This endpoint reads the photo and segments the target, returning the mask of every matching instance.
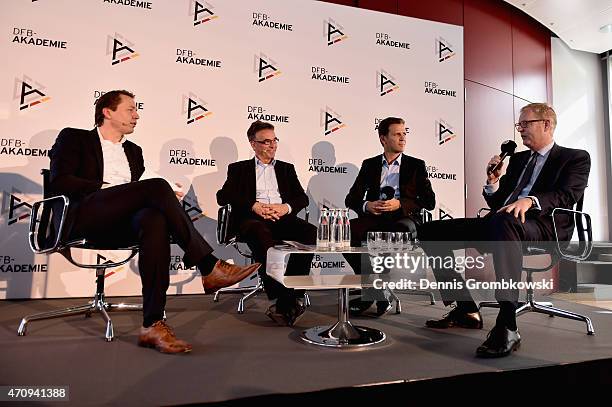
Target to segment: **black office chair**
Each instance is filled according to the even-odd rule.
[[[89,318],[94,312],[100,312],[106,323],[105,340],[110,342],[114,339],[113,324],[107,311],[118,310],[142,310],[142,304],[114,303],[109,303],[105,296],[104,289],[106,269],[121,266],[133,258],[138,252],[138,246],[116,247],[100,246],[86,239],[69,240],[64,236],[66,215],[70,204],[69,198],[62,195],[54,196],[49,187],[49,170],[43,169],[41,173],[43,177],[43,200],[35,202],[32,206],[29,233],[29,243],[33,252],[37,254],[45,254],[60,253],[71,263],[78,267],[96,270],[96,290],[93,299],[86,304],[27,316],[23,318],[17,332],[20,337],[26,334],[27,324],[32,321],[82,314]],[[131,253],[123,260],[116,262],[108,262],[101,264],[83,264],[75,260],[72,256],[72,249],[107,250],[125,250]]]
[[[547,266],[540,268],[532,268],[523,266],[522,270],[526,272],[526,283],[532,282],[532,273],[547,271],[556,266],[561,258],[570,261],[581,261],[588,258],[592,250],[593,245],[592,238],[592,228],[590,215],[582,211],[584,195],[578,201],[574,209],[554,208],[551,215],[555,234],[555,245],[543,245],[536,242],[525,242],[523,249],[523,256],[550,255],[550,262]],[[593,324],[589,317],[569,311],[554,307],[551,302],[535,302],[533,287],[528,286],[526,293],[526,301],[520,303],[516,311],[517,316],[530,312],[546,314],[551,317],[556,316],[585,322],[588,336],[594,334]],[[554,216],[564,212],[566,216],[573,216],[579,241],[577,250],[573,252],[567,251],[571,245],[571,241],[560,241]],[[499,302],[486,301],[479,304],[479,308],[486,307],[499,308]],[[482,213],[491,210],[487,208],[481,208],[476,216],[481,217]],[[587,221],[585,225],[583,219]]]
[[[235,248],[244,258],[252,264],[254,262],[252,253],[242,247],[245,243],[241,241],[239,235],[235,232],[235,228],[232,222],[233,220],[231,216],[232,210],[231,203],[219,208],[217,222],[217,240],[218,244]],[[237,311],[240,315],[245,312],[244,304],[249,299],[264,291],[264,285],[258,272],[248,278],[255,281],[251,285],[240,287],[228,287],[218,290],[215,294],[213,300],[217,303],[221,294],[243,294],[238,303]],[[310,307],[310,298],[306,292],[304,300],[306,306]],[[304,214],[305,219],[308,223],[309,215],[309,211],[306,206]]]

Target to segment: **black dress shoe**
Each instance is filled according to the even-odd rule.
[[[358,316],[368,309],[373,305],[374,301],[369,301],[361,300],[361,298],[355,298],[349,301],[349,314],[352,316]]]
[[[375,314],[378,318],[379,317],[385,314],[391,310],[392,306],[390,302],[388,301],[377,301],[376,304],[376,309],[377,309]]]
[[[498,326],[496,325],[489,333],[484,343],[476,349],[476,356],[484,358],[495,358],[508,356],[511,352],[519,349],[521,341],[520,335],[518,329],[515,331],[510,330],[503,326]]]
[[[305,302],[303,298],[298,298],[293,305],[288,307],[284,307],[279,309],[276,304],[271,305],[265,313],[268,317],[279,325],[292,327],[301,317],[304,313],[306,309]]]
[[[479,311],[467,313],[457,308],[455,308],[441,319],[437,320],[426,320],[426,326],[430,328],[443,329],[458,327],[470,329],[482,329],[483,325],[482,317]]]

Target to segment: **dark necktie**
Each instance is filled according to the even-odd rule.
[[[521,192],[530,181],[534,170],[538,155],[538,153],[532,153],[531,157],[527,165],[518,185],[508,199],[505,204],[507,205],[515,202],[518,198]]]

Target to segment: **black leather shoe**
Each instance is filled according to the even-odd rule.
[[[376,309],[377,309],[375,314],[378,318],[379,317],[385,314],[391,310],[392,306],[390,302],[388,301],[377,301],[376,304]]]
[[[352,316],[359,316],[373,305],[374,301],[367,301],[363,300],[362,301],[360,297],[359,298],[355,298],[349,301],[349,314]]]
[[[498,326],[496,325],[489,333],[484,343],[476,349],[476,356],[484,358],[493,358],[504,357],[509,355],[520,348],[521,338],[518,329],[515,331],[510,330],[503,326]]]
[[[482,329],[483,325],[482,317],[479,311],[470,313],[466,313],[457,308],[455,308],[441,319],[437,320],[426,320],[426,326],[430,328],[443,329],[458,327],[470,329]]]
[[[284,326],[294,326],[304,313],[306,309],[305,302],[303,298],[299,298],[295,300],[295,304],[290,307],[286,309],[278,309],[277,304],[271,305],[265,313],[266,317],[267,316],[279,325]]]

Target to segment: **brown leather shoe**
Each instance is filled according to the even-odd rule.
[[[171,327],[167,325],[165,321],[161,320],[146,328],[142,327],[138,339],[138,346],[151,347],[163,353],[173,354],[180,353],[186,353],[192,351],[192,346],[186,342],[178,339]]]
[[[205,294],[211,294],[222,288],[230,286],[242,280],[257,270],[258,270],[261,264],[257,263],[244,267],[237,266],[226,262],[222,260],[218,260],[210,274],[206,276],[201,276]]]

